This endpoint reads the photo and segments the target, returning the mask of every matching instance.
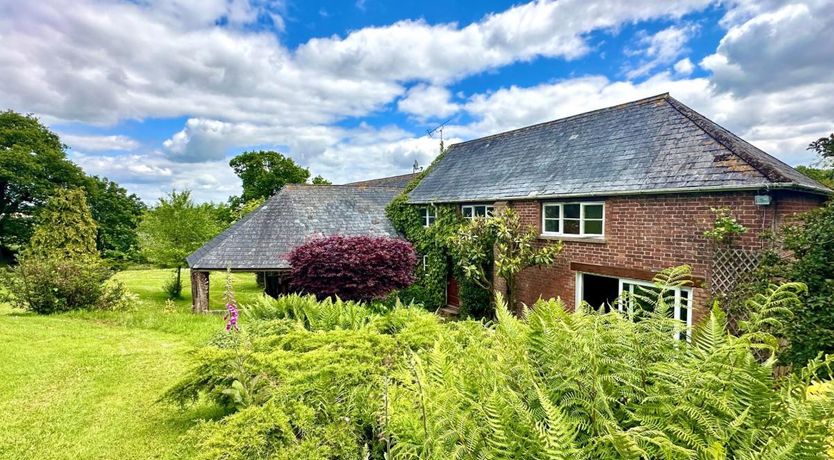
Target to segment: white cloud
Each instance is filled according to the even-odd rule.
[[[400,21],[388,26],[363,28],[344,37],[315,38],[298,48],[296,56],[300,65],[328,74],[336,74],[360,79],[397,81],[422,80],[434,82],[445,82],[515,62],[529,60],[540,56],[572,59],[586,54],[590,49],[585,34],[595,30],[614,28],[626,23],[661,17],[677,18],[689,12],[704,8],[711,2],[707,0],[663,1],[643,1],[637,9],[631,3],[614,0],[567,0],[557,1],[539,0],[510,8],[503,12],[489,15],[480,21],[460,28],[456,23],[430,25],[423,21]]]
[[[397,107],[399,111],[412,115],[420,119],[424,119],[434,117],[447,117],[455,113],[459,110],[459,105],[451,101],[451,93],[446,87],[435,86],[420,84],[409,89],[405,97],[398,102]]]
[[[616,0],[536,1],[488,16],[478,22],[461,27],[454,23],[431,25],[423,21],[401,21],[388,26],[360,29],[343,37],[315,38],[291,52],[273,34],[241,27],[262,16],[279,17],[280,8],[261,2],[238,0],[154,0],[112,3],[101,0],[55,0],[40,2],[6,2],[0,15],[0,64],[6,71],[0,83],[0,105],[34,112],[60,120],[111,123],[128,118],[189,116],[232,121],[289,125],[329,123],[344,117],[367,115],[403,94],[403,81],[447,81],[503,65],[540,56],[575,58],[587,52],[586,33],[655,17],[675,17],[706,6],[708,0],[660,1],[645,2],[639,9]]]
[[[713,73],[712,80],[718,90],[743,95],[759,92],[763,93],[831,80],[831,76],[834,71],[834,35],[830,34],[834,26],[834,3],[829,0],[806,0],[785,5],[766,3],[772,10],[763,10],[764,5],[757,5],[755,9],[746,3],[740,6],[744,13],[730,14],[729,29],[721,41],[715,53],[703,59],[701,66]]]
[[[684,58],[675,63],[673,67],[674,71],[679,75],[683,76],[687,76],[691,74],[694,70],[694,65],[689,58]]]
[[[189,189],[193,191],[195,198],[201,201],[225,201],[229,196],[241,193],[240,181],[225,161],[207,162],[185,166],[170,160],[159,152],[111,156],[93,155],[77,152],[71,152],[70,159],[81,166],[88,173],[110,178],[137,195],[147,203],[152,203],[159,197],[174,189],[179,190]]]
[[[685,52],[687,43],[697,31],[697,26],[689,25],[671,26],[652,35],[643,35],[638,41],[639,49],[630,51],[627,53],[641,57],[638,63],[626,72],[626,76],[630,79],[646,76],[656,69],[670,64]]]
[[[82,151],[128,151],[133,150],[139,147],[139,142],[127,136],[119,135],[87,135],[65,134],[60,134],[61,140],[71,148]]]
[[[219,200],[239,191],[239,183],[227,164],[229,150],[252,146],[273,146],[336,183],[407,172],[415,159],[425,165],[437,154],[437,141],[396,128],[346,127],[343,120],[393,108],[420,120],[462,113],[473,122],[448,128],[446,134],[457,139],[471,138],[668,91],[680,100],[790,163],[806,161],[812,154],[803,150],[809,140],[834,130],[830,114],[834,112],[832,69],[834,4],[825,0],[796,0],[788,5],[778,0],[733,0],[720,24],[728,30],[718,49],[699,64],[713,74],[706,78],[689,78],[695,64],[684,55],[695,26],[678,23],[642,40],[632,54],[636,62],[624,71],[639,84],[589,74],[527,87],[494,88],[484,94],[449,94],[450,83],[509,64],[544,57],[575,59],[593,50],[592,33],[654,18],[675,19],[708,6],[708,0],[625,2],[617,0],[540,0],[510,8],[470,24],[432,24],[419,20],[357,30],[344,35],[313,39],[293,50],[257,24],[269,17],[280,30],[284,4],[262,0],[141,0],[130,2],[52,0],[40,2],[0,2],[0,69],[0,106],[39,114],[44,120],[111,124],[127,119],[188,117],[186,124],[157,150],[140,154],[134,140],[117,136],[65,138],[74,148],[71,157],[91,173],[107,175],[150,200],[172,188],[193,188],[198,198]],[[132,152],[113,156],[94,155],[89,152],[111,150]]]

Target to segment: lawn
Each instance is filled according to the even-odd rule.
[[[160,287],[171,271],[162,270],[128,270],[116,276],[141,299],[133,310],[124,312],[77,312],[48,316],[39,316],[13,310],[0,304],[0,342],[4,347],[0,363],[0,459],[121,459],[172,458],[180,436],[198,420],[216,415],[213,406],[199,404],[186,410],[157,401],[167,388],[179,379],[190,366],[189,351],[223,328],[224,323],[220,314],[196,315],[190,314],[190,286],[186,284],[184,294],[173,312],[165,312],[165,297]],[[233,279],[237,298],[243,304],[260,294],[252,274],[234,274]],[[218,272],[211,279],[211,309],[221,309],[225,275]]]

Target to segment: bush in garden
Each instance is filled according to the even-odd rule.
[[[314,294],[320,298],[335,296],[348,300],[369,300],[382,297],[394,290],[408,286],[413,282],[416,257],[412,244],[402,240],[386,237],[349,236],[331,236],[310,241],[294,249],[289,256],[289,261],[292,268],[292,286],[303,291]]]
[[[804,215],[801,224],[786,228],[784,239],[784,246],[791,254],[791,258],[786,261],[780,261],[780,267],[786,267],[785,274],[787,278],[804,283],[808,290],[803,302],[793,310],[793,320],[787,323],[785,334],[789,342],[789,346],[783,356],[784,360],[795,365],[802,366],[820,353],[827,354],[834,353],[834,200],[829,200],[827,205]]]
[[[125,293],[124,287],[119,283],[106,281],[113,275],[97,252],[95,242],[96,228],[82,189],[60,190],[46,203],[41,213],[29,246],[21,252],[17,266],[6,271],[2,279],[5,300],[15,306],[42,314],[85,308],[111,309],[121,304]]]
[[[760,314],[749,317],[739,338],[727,333],[724,314],[717,307],[693,333],[691,343],[673,338],[683,324],[658,313],[644,313],[636,323],[623,313],[567,312],[560,301],[540,301],[521,318],[514,317],[499,298],[495,324],[467,321],[445,323],[423,310],[398,306],[386,313],[361,312],[350,302],[316,302],[310,297],[297,296],[286,302],[259,307],[263,321],[244,316],[243,333],[198,350],[196,368],[167,395],[175,401],[188,402],[204,395],[227,408],[227,416],[198,426],[187,437],[201,459],[303,458],[318,459],[581,458],[823,458],[834,416],[834,389],[830,383],[818,385],[819,374],[829,372],[834,356],[778,380],[773,374],[775,342],[765,331],[775,320],[767,314],[797,300],[783,294],[793,288],[777,287],[769,295],[755,298]],[[767,349],[766,360],[753,351]]]

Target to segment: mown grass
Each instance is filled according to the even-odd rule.
[[[0,343],[3,347],[0,368],[0,459],[131,459],[172,458],[179,445],[178,438],[198,420],[217,416],[215,407],[199,404],[185,410],[158,401],[159,397],[186,372],[191,363],[189,351],[223,328],[224,323],[220,314],[194,315],[190,313],[190,286],[186,283],[183,299],[176,302],[174,311],[167,311],[161,285],[171,272],[167,270],[129,270],[116,275],[140,300],[132,310],[115,312],[76,312],[47,316],[39,316],[15,310],[0,304]],[[235,293],[241,302],[248,302],[260,294],[252,274],[234,274]],[[210,289],[211,309],[221,309],[225,274],[213,275]]]

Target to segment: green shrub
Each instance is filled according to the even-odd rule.
[[[164,282],[162,287],[163,291],[166,295],[166,299],[173,300],[182,298],[182,293],[183,285],[181,280],[181,276],[175,270],[166,282]]]
[[[799,225],[788,227],[785,232],[784,245],[792,257],[783,263],[787,277],[792,280],[801,282],[807,285],[808,290],[803,302],[793,311],[794,317],[788,324],[786,336],[790,344],[783,357],[786,362],[801,366],[821,353],[826,354],[834,353],[834,200],[830,200],[826,206],[806,214]]]
[[[47,314],[84,308],[103,309],[115,309],[123,302],[124,288],[120,283],[106,283],[112,274],[100,259],[79,257],[71,259],[29,256],[23,256],[17,266],[6,270],[1,281],[5,291],[3,299],[16,307],[25,309],[41,314]]]
[[[621,313],[567,312],[560,301],[540,301],[521,318],[514,317],[499,298],[496,323],[465,321],[445,323],[421,309],[398,306],[383,314],[346,302],[318,302],[300,295],[263,303],[257,313],[251,311],[234,340],[219,340],[197,352],[197,367],[166,396],[183,404],[203,396],[227,408],[227,416],[192,430],[188,440],[203,459],[314,458],[318,459],[581,458],[823,458],[834,414],[834,388],[820,384],[812,398],[807,390],[834,361],[814,361],[802,371],[777,380],[773,375],[775,340],[766,332],[776,312],[796,301],[796,286],[773,288],[768,296],[754,298],[756,315],[748,317],[739,338],[727,333],[725,316],[717,306],[691,336],[691,343],[674,338],[684,325],[663,315],[662,307],[633,321]],[[765,359],[754,353],[766,349]]]
[[[39,216],[39,222],[35,229],[29,246],[21,252],[17,266],[6,269],[2,277],[3,299],[15,306],[41,314],[46,314],[84,308],[114,309],[124,302],[125,290],[121,283],[107,282],[112,273],[98,254],[95,243],[96,228],[82,189],[70,190],[60,190],[47,202]]]

